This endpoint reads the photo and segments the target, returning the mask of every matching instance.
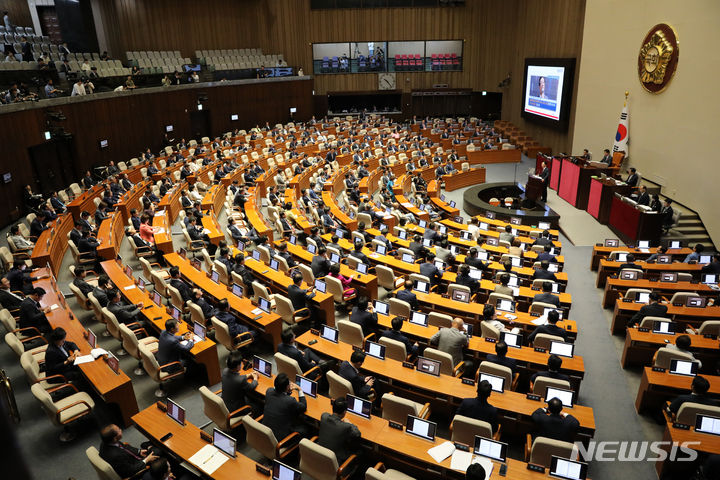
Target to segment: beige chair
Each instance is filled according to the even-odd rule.
[[[251,331],[244,332],[238,335],[234,339],[230,334],[229,328],[226,323],[219,320],[215,317],[211,317],[211,323],[215,331],[215,340],[224,346],[228,351],[232,351],[244,348],[250,345],[253,341],[253,337]]]
[[[253,301],[258,305],[260,297],[264,298],[269,301],[272,308],[275,308],[275,302],[274,295],[270,293],[269,289],[263,284],[257,281],[253,281],[252,284],[254,294]]]
[[[536,335],[532,344],[533,347],[543,348],[549,350],[553,342],[566,342],[563,338],[559,336],[541,333]]]
[[[299,323],[310,319],[311,313],[308,308],[296,309],[293,306],[292,302],[286,297],[276,293],[274,296],[276,311],[274,312],[282,318],[287,327],[291,327]]]
[[[428,326],[434,326],[440,328],[450,328],[452,325],[452,317],[449,315],[436,312],[430,312],[428,315]]]
[[[111,465],[104,460],[99,454],[98,450],[93,446],[91,446],[86,449],[86,455],[97,475],[99,480],[123,480],[114,470]]]
[[[680,407],[675,417],[676,422],[695,426],[696,420],[697,415],[704,415],[716,417],[720,417],[720,407],[707,405],[693,402],[685,402]]]
[[[405,344],[396,340],[385,337],[379,337],[378,343],[386,347],[385,353],[386,357],[398,361],[407,361],[409,358]]]
[[[451,355],[445,352],[429,347],[428,347],[423,351],[423,356],[440,362],[440,374],[458,377],[464,372],[464,362],[462,361],[455,366]]]
[[[534,279],[532,283],[531,287],[534,288],[542,290],[543,284],[547,282],[548,282],[552,284],[557,283],[552,280],[548,279]]]
[[[30,384],[36,384],[41,385],[44,389],[52,391],[56,390],[59,385],[64,384],[68,382],[64,375],[59,374],[49,375],[44,375],[41,371],[38,357],[31,352],[27,351],[22,353],[20,357],[20,364]]]
[[[391,317],[398,316],[402,316],[406,318],[410,318],[412,311],[411,305],[407,302],[396,298],[391,298],[388,300],[389,306],[389,313]]]
[[[90,306],[88,298],[84,295],[80,289],[71,282],[68,286],[75,297],[77,302],[83,309],[87,310],[91,310],[91,306]]]
[[[89,292],[87,296],[89,303],[94,315],[95,320],[103,324],[106,322],[102,312],[102,308],[99,302],[94,295],[93,292]],[[109,332],[105,329],[102,333],[103,336],[110,336]]]
[[[702,323],[695,333],[702,335],[706,334],[715,335],[720,335],[720,321],[716,320],[707,320]]]
[[[153,352],[156,352],[158,347],[158,339],[153,336],[148,336],[146,331],[142,328],[134,331],[124,324],[120,324],[119,329],[122,339],[122,345],[124,350],[134,358],[138,360],[138,365],[134,370],[134,374],[139,376],[144,374],[144,371],[142,367],[142,361],[139,350],[139,346],[143,345]],[[145,337],[140,339],[137,337],[137,333],[142,333]]]
[[[651,290],[647,289],[635,288],[631,288],[627,290],[627,291],[622,297],[626,299],[630,299],[633,301],[637,300],[638,295],[641,293],[645,293],[650,294]]]
[[[168,284],[165,278],[162,277],[158,272],[153,270],[150,274],[150,279],[153,283],[154,291],[158,293],[164,297],[168,296],[167,288]]]
[[[225,432],[229,432],[242,425],[243,416],[251,414],[251,406],[246,405],[230,413],[221,396],[213,392],[205,386],[201,386],[199,389],[203,402],[203,412],[219,429]]]
[[[303,281],[308,285],[314,285],[315,277],[312,270],[309,266],[305,264],[299,263],[297,266],[303,277]]]
[[[261,423],[262,416],[255,420],[249,415],[242,417],[242,422],[246,432],[246,443],[265,457],[271,460],[277,459],[282,460],[297,449],[300,438],[299,433],[295,432],[278,442],[271,429]]]
[[[144,345],[138,345],[138,349],[141,357],[143,366],[150,378],[158,384],[158,389],[155,390],[155,396],[161,398],[166,396],[164,384],[176,378],[180,377],[185,374],[185,369],[180,362],[173,362],[163,365],[159,365],[154,353],[149,348]],[[175,365],[180,367],[178,371],[170,372],[161,370]]]
[[[299,441],[300,463],[300,470],[306,475],[315,480],[345,480],[349,478],[356,466],[357,455],[352,455],[340,466],[336,456],[333,451],[320,445],[309,439],[303,439]]]
[[[185,302],[182,297],[178,289],[174,287],[168,282],[166,290],[169,295],[170,305],[176,308],[181,312],[186,311]]]
[[[448,286],[447,294],[448,294],[450,298],[453,298],[453,295],[455,291],[461,291],[467,293],[468,297],[472,302],[472,295],[471,290],[468,286],[452,283]]]
[[[670,318],[662,317],[650,316],[646,316],[640,321],[639,327],[644,328],[648,328],[652,329],[655,321],[669,322],[675,324]]]
[[[208,325],[207,324],[207,320],[200,306],[190,300],[189,300],[186,305],[190,313],[190,318],[191,322],[196,322],[204,326]]]
[[[358,347],[364,347],[365,341],[375,336],[375,333],[371,333],[366,336],[364,336],[361,326],[348,320],[336,320],[336,326],[339,331],[339,342],[346,343]]]
[[[498,300],[507,300],[512,302],[514,300],[513,296],[509,295],[507,295],[495,292],[491,292],[489,296],[487,303],[491,305],[496,305]]]
[[[332,294],[335,304],[349,310],[353,306],[350,302],[358,296],[355,290],[353,293],[345,294],[342,284],[339,279],[333,277],[329,275],[324,278],[327,286],[327,293]]]
[[[661,348],[657,350],[654,359],[653,366],[669,369],[672,360],[679,360],[696,362],[694,356],[690,353],[674,349]]]
[[[677,304],[686,305],[687,299],[690,297],[695,297],[699,295],[695,292],[675,292],[670,300],[670,304],[674,305]]]
[[[44,363],[45,356],[45,352],[47,348],[47,344],[36,347],[26,351],[23,343],[14,333],[10,332],[5,335],[5,340],[8,345],[20,359],[24,353],[28,353],[33,356],[38,364]]]
[[[477,376],[482,373],[490,374],[504,378],[504,390],[516,390],[519,374],[518,372],[513,375],[512,370],[508,367],[487,361],[481,362],[477,372]]]
[[[382,418],[405,425],[407,421],[407,416],[412,415],[420,418],[427,419],[430,414],[430,403],[422,404],[397,396],[390,392],[383,395],[381,400],[382,402]]]
[[[635,272],[637,276],[637,279],[642,279],[644,276],[644,272],[642,269],[634,268],[623,268],[618,272],[618,276],[619,278],[623,278],[623,274],[626,272]]]
[[[33,341],[40,341],[46,342],[41,332],[37,328],[33,327],[17,328],[17,321],[6,308],[0,311],[0,320],[8,333],[14,335],[22,344]]]
[[[230,276],[228,271],[227,266],[218,260],[215,260],[213,264],[213,270],[217,271],[219,275],[218,279],[220,283],[225,285],[229,285]]]
[[[495,326],[495,325],[488,321],[482,321],[480,325],[481,327],[481,336],[485,338],[491,338],[499,340],[501,335],[501,330]]]
[[[545,376],[537,376],[535,381],[532,385],[532,393],[540,395],[544,398],[548,387],[559,388],[568,390],[572,390],[570,382],[565,380],[557,379]]]
[[[345,398],[347,394],[355,395],[351,382],[342,377],[338,374],[331,370],[326,373],[326,377],[328,381],[329,388],[329,392],[328,394],[331,399],[341,398]]]
[[[274,355],[277,368],[277,373],[285,373],[291,381],[295,380],[296,375],[313,378],[317,372],[322,372],[319,366],[313,367],[305,372],[302,371],[297,361],[277,351]]]
[[[365,476],[365,480],[415,480],[415,478],[407,475],[397,470],[390,469],[386,469],[383,463],[378,463],[374,467],[366,469]]]
[[[542,302],[536,301],[538,302],[532,302],[529,309],[529,313],[543,315],[545,308],[550,308],[555,309],[559,308],[554,305],[549,303]]]
[[[500,436],[500,426],[498,426],[498,431],[493,435],[491,423],[460,415],[455,415],[450,424],[451,437],[451,441],[465,444],[472,448],[475,443],[475,436],[479,436],[485,438],[499,440]]]
[[[74,385],[70,384],[66,384],[52,391],[56,391],[62,388],[71,388],[76,392],[54,403],[51,395],[51,391],[46,390],[39,384],[35,384],[31,386],[32,395],[40,402],[42,407],[54,425],[63,427],[63,432],[60,437],[61,442],[70,442],[75,436],[69,431],[68,426],[72,423],[91,414],[94,408],[94,401],[87,393],[78,391]]]
[[[552,455],[563,458],[576,458],[577,453],[577,449],[573,443],[565,442],[544,437],[538,437],[533,441],[531,435],[527,433],[527,439],[525,453],[525,462],[543,466],[547,468],[551,466]]]
[[[140,265],[141,265],[144,277],[147,281],[152,281],[151,272],[156,272],[161,278],[165,279],[169,278],[169,273],[164,269],[160,268],[159,264],[150,262],[145,258],[139,258]]]
[[[396,277],[393,270],[385,266],[381,265],[376,265],[375,270],[378,281],[378,285],[384,288],[388,293],[394,290],[402,285],[404,281],[402,277]]]

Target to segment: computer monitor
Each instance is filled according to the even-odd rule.
[[[325,281],[318,279],[316,279],[314,285],[316,290],[321,293],[326,293],[327,287],[327,285]]]
[[[623,280],[631,280],[633,281],[638,279],[638,276],[639,272],[635,270],[625,270],[621,272],[620,273],[620,278]]]
[[[538,222],[538,228],[542,230],[548,230],[551,228],[551,224],[548,222]]]
[[[218,449],[227,455],[233,458],[236,456],[236,439],[228,435],[217,428],[213,428],[213,445]]]
[[[452,297],[451,295],[452,300],[461,302],[465,303],[469,303],[470,299],[470,293],[466,291],[462,290],[453,290]]]
[[[419,220],[418,225],[418,226],[422,228],[426,228],[427,226],[427,222],[424,220]]]
[[[441,194],[440,197],[441,200],[444,201],[446,200],[446,198],[444,194]]]
[[[419,356],[417,360],[417,370],[421,372],[431,374],[436,376],[440,376],[440,371],[441,363],[438,361],[430,359],[425,357]]]
[[[379,255],[385,255],[387,251],[387,249],[386,245],[382,245],[376,244],[375,253]]]
[[[698,262],[700,264],[707,264],[711,263],[712,259],[712,255],[700,255]]]
[[[377,314],[388,315],[389,313],[389,304],[385,302],[382,302],[378,300],[374,300],[374,309]]]
[[[279,269],[279,264],[278,260],[272,258],[269,264],[269,267],[273,270],[278,271]]]
[[[682,247],[682,242],[680,241],[671,241],[668,248],[673,249],[681,249]]]
[[[615,261],[620,262],[625,262],[627,259],[627,252],[621,252],[616,254]]]
[[[297,239],[295,235],[290,235],[288,242],[293,245],[296,245],[297,241]]]
[[[430,239],[424,238],[422,241],[423,246],[429,248],[433,246],[433,241]]]
[[[415,282],[416,284],[414,288],[417,291],[425,294],[429,293],[430,287],[430,286],[427,282],[419,280]]]
[[[547,317],[550,311],[555,311],[559,314],[558,320],[562,320],[563,318],[563,313],[562,309],[560,309],[549,307],[545,307],[543,310],[543,316]]]
[[[428,315],[420,312],[413,311],[410,317],[409,322],[417,325],[423,326],[427,326],[428,324]]]
[[[489,246],[499,246],[499,239],[494,237],[488,237],[485,243]]]
[[[508,444],[506,443],[496,441],[479,436],[475,436],[474,453],[482,456],[496,460],[500,462],[505,462],[507,457],[507,452]]]
[[[340,263],[341,257],[336,253],[331,253],[330,258],[330,262],[334,264],[339,263]]]
[[[618,247],[619,245],[619,239],[605,239],[604,244],[605,247]]]
[[[639,240],[637,246],[637,248],[650,248],[650,241],[648,240]]]
[[[670,366],[669,373],[678,375],[693,376],[697,375],[698,367],[698,363],[696,362],[679,360],[677,359],[672,359],[670,362]]]
[[[311,380],[307,378],[300,375],[296,375],[295,382],[305,394],[313,398],[317,398],[317,382]]]
[[[560,272],[559,271],[559,264],[557,263],[549,263],[548,267],[548,271],[554,273]]]
[[[119,374],[120,370],[119,364],[119,360],[116,356],[109,352],[106,359],[106,363],[115,374]]]
[[[496,305],[496,309],[501,310],[507,312],[514,313],[515,311],[515,302],[510,300],[504,299],[498,299]]]
[[[369,401],[350,394],[346,394],[346,399],[348,407],[348,411],[356,415],[366,418],[370,418],[371,413],[372,409],[372,403]]]
[[[158,306],[162,306],[162,299],[161,295],[157,292],[153,292],[153,296],[152,299],[154,303]]]
[[[408,415],[406,425],[406,432],[413,435],[427,440],[434,441],[437,426],[436,423],[428,421],[412,415]]]
[[[661,264],[671,264],[672,262],[672,256],[670,255],[658,255],[657,258],[656,263]]]
[[[307,249],[311,254],[315,254],[317,250],[316,246],[312,244],[307,244]]]
[[[219,283],[219,272],[214,270],[211,273],[211,280],[216,283]]]
[[[486,211],[485,213],[485,217],[489,219],[496,219],[495,212],[490,211]]]
[[[252,254],[251,255],[253,259],[259,261],[261,260],[260,251],[258,250],[253,250]]]
[[[89,328],[87,331],[87,341],[91,348],[96,348],[97,342],[97,338],[93,331]]]
[[[422,211],[425,211],[426,210],[426,206],[425,204],[421,204],[417,207]]]
[[[462,231],[460,232],[461,236],[461,239],[466,240],[472,240],[472,234],[468,231]]]
[[[480,250],[479,252],[478,250],[478,258],[483,261],[487,261],[489,258],[489,254],[488,252],[484,250]]]
[[[449,207],[451,208],[455,208],[456,204],[456,202],[454,201],[450,201],[449,203]],[[461,223],[463,222],[458,222]]]
[[[356,271],[360,274],[367,274],[368,272],[368,265],[363,263],[358,263],[356,267]]]
[[[554,354],[559,356],[572,358],[574,351],[574,344],[570,343],[564,342],[551,341],[550,354]]]
[[[336,229],[335,234],[339,239],[345,238],[344,237],[344,231],[340,229]]]
[[[484,380],[488,381],[491,386],[493,391],[501,393],[504,391],[504,386],[505,378],[499,376],[486,373],[480,373],[478,380],[480,382]]]
[[[244,250],[245,244],[243,241],[239,240],[238,240],[236,245],[238,250]]]
[[[302,476],[301,471],[297,470],[286,465],[276,460],[273,460],[272,473],[272,480],[301,480]]]
[[[642,303],[646,304],[649,303],[649,296],[650,294],[646,292],[641,292],[637,294],[635,302],[638,303]]]
[[[407,239],[407,234],[406,230],[402,229],[399,229],[398,232],[398,238],[405,240]]]
[[[403,262],[410,263],[412,263],[411,264],[415,262],[415,258],[414,255],[406,253],[404,253],[401,258]]]
[[[706,305],[707,298],[706,297],[696,296],[691,296],[686,299],[686,306],[689,307],[700,308],[704,308]]]
[[[704,284],[717,284],[720,280],[720,275],[716,274],[702,274],[701,277],[701,282]]]
[[[518,257],[513,257],[515,256],[511,257],[510,256],[511,264],[514,267],[521,267],[522,265],[522,259]]]
[[[185,426],[185,409],[181,407],[178,403],[168,398],[167,401],[167,415],[181,425]]]
[[[202,264],[199,258],[194,258],[190,260],[190,263],[193,268],[199,271],[203,270],[202,269]]]
[[[511,217],[510,222],[513,225],[521,225],[521,219],[517,217]]]
[[[563,406],[569,408],[573,407],[574,391],[565,389],[547,386],[545,398],[547,401],[553,398],[557,398],[561,401]]]
[[[193,322],[193,333],[198,337],[203,340],[205,340],[206,336],[206,327],[200,323],[198,322]]]
[[[474,268],[471,268],[469,272],[469,276],[474,279],[477,280],[481,280],[482,278],[482,271]]]
[[[259,297],[258,302],[258,307],[263,311],[266,313],[270,313],[271,311],[271,306],[270,301],[263,297]]]
[[[554,456],[552,456],[549,474],[552,477],[560,478],[566,480],[585,480],[587,475],[587,470],[588,466],[587,463],[580,462]]]
[[[720,435],[720,418],[706,415],[698,414],[696,417],[696,423],[695,427],[696,432],[703,433],[707,433],[715,435]]]
[[[657,320],[653,322],[652,332],[658,334],[668,334],[673,335],[675,332],[675,327],[673,323],[669,321],[661,321]]]
[[[383,360],[385,359],[385,346],[378,343],[372,342],[367,340],[364,347],[365,353],[373,357]]]
[[[661,282],[672,283],[676,283],[678,280],[678,274],[675,272],[662,272],[660,275],[660,280]]]
[[[486,231],[488,230],[488,224],[485,222],[480,222],[478,227],[480,231],[481,230]]]
[[[243,293],[243,288],[241,285],[234,283],[232,286],[232,294],[238,296],[238,297],[242,297],[244,292]]]
[[[323,325],[321,333],[321,337],[326,340],[330,341],[334,343],[338,343],[339,332],[337,329],[330,327],[326,325]]]
[[[171,311],[171,316],[174,320],[179,321],[180,321],[181,316],[181,312],[177,307],[173,306],[170,307]]]
[[[144,291],[145,289],[146,282],[144,278],[138,276],[137,283],[138,288]]]
[[[272,374],[272,364],[256,355],[253,358],[253,370],[266,377],[270,378]]]
[[[501,332],[501,340],[505,342],[509,347],[522,348],[523,338],[521,334],[517,334],[509,332]]]
[[[133,271],[131,267],[129,266],[125,266],[124,271],[127,277],[133,278]]]

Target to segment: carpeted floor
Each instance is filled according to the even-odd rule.
[[[579,397],[579,404],[593,407],[597,429],[595,440],[660,440],[663,430],[650,419],[636,415],[633,405],[639,382],[639,371],[625,371],[620,368],[619,360],[622,344],[620,339],[609,336],[610,311],[603,311],[600,305],[601,291],[595,288],[595,276],[589,272],[590,246],[574,246],[567,238],[562,238],[567,271],[570,279],[568,291],[573,295],[572,318],[578,322],[580,333],[577,341],[578,353],[584,357],[586,370]],[[113,415],[100,401],[94,419],[77,429],[78,437],[72,444],[62,445],[58,442],[59,429],[52,426],[31,394],[18,360],[4,342],[0,348],[0,363],[12,380],[22,420],[17,427],[17,435],[26,460],[36,479],[65,480],[72,477],[81,480],[97,478],[85,456],[85,449],[91,445],[99,446],[97,426],[106,424]],[[625,463],[612,462],[604,463],[592,462],[589,473],[594,480],[637,479],[655,478],[653,464],[647,462]],[[203,425],[208,421],[202,412],[202,403],[197,390],[198,384],[190,381],[170,386],[170,396],[186,407],[189,422]],[[490,165],[487,169],[487,182],[515,180],[524,184],[528,170],[535,162],[524,157],[521,165]],[[597,229],[597,223],[588,214],[572,216],[572,232],[578,231],[599,232],[585,240],[570,232],[583,245],[592,245],[596,240],[609,237]],[[153,393],[156,385],[146,376],[133,376],[133,385],[140,409],[151,405],[155,400]],[[69,296],[68,303],[84,325],[99,333],[101,329],[92,319],[91,313],[79,310],[73,298]],[[133,444],[139,444],[142,438],[133,427],[125,430],[125,440]],[[99,337],[101,346],[109,350],[118,350],[119,346],[116,340],[106,337]],[[127,356],[121,358],[121,368],[131,373],[137,362]],[[65,263],[57,280],[60,285],[66,285],[70,280]],[[446,193],[447,197],[461,205],[463,190]],[[557,202],[564,202],[551,194],[549,200],[551,207],[559,211],[565,211]],[[133,258],[125,242],[120,253],[123,258]],[[225,361],[227,352],[221,347],[219,351],[221,366]],[[513,455],[516,459],[519,448],[512,448]],[[182,241],[182,237],[174,237],[178,246]],[[266,354],[270,356],[269,345]]]

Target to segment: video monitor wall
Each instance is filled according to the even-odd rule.
[[[528,120],[561,130],[567,129],[571,102],[575,63],[575,59],[532,59],[528,58],[525,62],[525,68],[523,92],[523,98],[521,116]]]
[[[372,41],[341,43],[319,43],[313,44],[313,68],[314,74],[340,74],[353,73],[433,71],[462,71],[463,40],[436,40],[434,41],[402,41],[394,42]]]

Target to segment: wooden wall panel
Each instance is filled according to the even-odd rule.
[[[33,27],[32,17],[31,16],[29,6],[27,0],[5,0],[0,3],[0,23],[2,23],[2,14],[4,11],[8,11],[12,24],[15,25],[25,27]]]

